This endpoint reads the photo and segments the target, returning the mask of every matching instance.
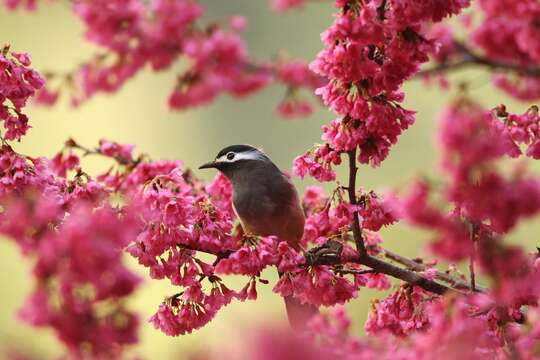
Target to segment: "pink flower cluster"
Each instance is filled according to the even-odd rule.
[[[459,261],[474,256],[481,271],[492,279],[493,284],[489,291],[489,309],[493,309],[493,304],[497,304],[498,311],[485,310],[495,322],[521,321],[523,314],[518,310],[525,305],[535,305],[540,294],[538,265],[535,257],[528,256],[522,248],[504,244],[500,237],[514,228],[522,219],[536,215],[540,210],[540,179],[527,174],[523,168],[503,172],[497,163],[504,157],[514,158],[521,155],[520,145],[528,145],[527,155],[534,155],[534,148],[538,118],[537,110],[534,106],[522,115],[510,114],[501,106],[491,111],[485,111],[478,105],[466,99],[461,99],[453,104],[441,117],[440,140],[442,151],[442,168],[449,179],[441,190],[440,207],[451,208],[450,212],[446,213],[428,202],[431,188],[425,181],[417,183],[401,203],[401,210],[405,218],[418,225],[434,230],[437,236],[430,244],[430,248],[438,255],[451,261]]]
[[[324,81],[313,73],[305,62],[296,60],[284,61],[277,64],[277,78],[284,84],[288,86],[286,94],[284,98],[277,108],[277,112],[284,118],[293,117],[304,117],[310,115],[313,110],[312,106],[300,93],[301,88],[306,88],[311,92],[324,84]]]
[[[388,204],[388,198],[378,196],[374,191],[359,196],[360,204],[355,207],[342,199],[345,195],[343,189],[336,189],[331,199],[327,198],[320,187],[312,186],[305,189],[303,200],[303,205],[307,215],[302,243],[305,247],[309,244],[322,244],[329,238],[348,232],[353,216],[354,211],[359,212],[361,225],[366,234],[366,242],[371,246],[375,247],[380,240],[375,232],[380,230],[384,226],[389,225],[397,221],[397,219],[394,208]]]
[[[115,142],[111,142],[104,139],[99,140],[99,152],[104,155],[110,157],[117,159],[118,162],[123,163],[129,163],[132,159],[132,153],[134,146],[132,145],[125,145],[119,144]]]
[[[169,298],[151,319],[154,326],[169,335],[181,335],[203,326],[210,321],[221,308],[235,299],[242,301],[257,298],[256,284],[258,279],[264,283],[268,281],[259,279],[261,271],[268,266],[275,266],[280,272],[293,271],[303,263],[303,257],[285,243],[274,237],[241,236],[233,227],[234,216],[231,204],[231,186],[223,175],[219,175],[210,183],[204,186],[201,182],[176,168],[167,174],[159,175],[143,184],[140,195],[131,195],[139,204],[139,216],[143,218],[144,227],[135,240],[128,248],[128,252],[150,271],[150,276],[157,279],[166,278],[173,284],[184,289],[180,294]],[[247,284],[238,292],[227,288],[220,276],[229,274],[248,276]],[[217,256],[213,264],[199,259],[199,253],[207,253]],[[202,281],[208,281],[212,287],[209,293],[203,289]]]
[[[421,2],[401,1],[371,1],[361,2],[341,0],[335,2],[340,11],[331,27],[321,35],[325,46],[311,66],[316,73],[328,79],[327,84],[316,91],[326,105],[340,116],[328,126],[324,126],[322,139],[326,141],[333,152],[347,152],[359,147],[358,161],[376,166],[387,157],[390,148],[397,140],[398,136],[414,122],[414,112],[405,109],[400,105],[404,96],[399,89],[403,82],[418,71],[420,64],[428,60],[428,54],[434,51],[434,43],[424,37],[421,26],[428,21],[440,21],[443,17],[457,13],[463,8],[469,5],[469,1],[425,1]],[[296,172],[306,174],[310,167],[321,168],[320,157],[311,162],[304,160],[308,153],[300,160],[295,161],[295,168],[304,169]],[[309,170],[317,175],[320,170]],[[331,178],[318,176],[318,180]],[[323,161],[328,166],[331,161]]]
[[[272,290],[284,297],[293,296],[302,303],[312,304],[316,306],[332,306],[336,304],[343,304],[356,296],[357,292],[353,282],[344,277],[335,275],[328,266],[315,266],[308,269],[303,269],[287,272],[282,276]]]
[[[212,285],[212,289],[210,294],[205,294],[202,290],[200,283],[187,287],[183,293],[170,298],[164,303],[160,305],[156,314],[151,317],[150,322],[158,329],[170,336],[174,336],[183,335],[203,326],[211,320],[220,308],[230,303],[238,294],[230,290],[222,283],[215,281]]]
[[[476,104],[463,101],[455,104],[442,115],[440,138],[443,154],[442,166],[452,178],[448,191],[449,199],[457,205],[471,221],[479,223],[487,219],[492,229],[498,232],[507,232],[523,217],[532,216],[540,210],[540,179],[519,174],[509,177],[501,175],[493,165],[494,161],[504,156],[516,157],[521,154],[519,143],[531,144],[527,153],[534,156],[534,147],[537,141],[538,115],[536,109],[531,109],[521,116],[503,113],[504,119],[497,119],[497,111],[487,112]]]
[[[481,231],[504,233],[512,229],[520,219],[532,216],[540,210],[540,180],[534,177],[528,176],[518,169],[514,174],[502,175],[496,166],[496,161],[504,156],[515,157],[521,155],[520,144],[528,144],[527,154],[534,157],[537,139],[538,115],[536,109],[532,108],[522,115],[508,114],[502,107],[492,111],[485,111],[478,105],[467,100],[459,100],[441,116],[440,141],[442,152],[441,166],[449,177],[448,185],[444,191],[444,195],[456,208],[448,214],[444,214],[426,202],[430,187],[425,183],[418,183],[403,203],[405,217],[417,224],[438,229],[439,238],[431,244],[436,253],[454,261],[467,257],[472,249],[469,226],[462,219],[477,224],[485,223],[486,228],[480,227]]]
[[[36,6],[36,0],[3,0],[4,5],[10,10],[15,10],[20,7],[25,7],[27,11],[31,11],[35,10]]]
[[[385,299],[375,302],[367,320],[365,324],[365,329],[367,333],[372,335],[386,331],[398,336],[405,336],[412,332],[425,329],[429,326],[429,319],[424,307],[432,301],[429,294],[420,288],[406,286],[399,288]]]
[[[540,13],[540,4],[533,0],[516,1],[504,0],[483,0],[478,3],[479,7],[484,14],[483,20],[471,35],[473,41],[490,59],[512,65],[520,66],[526,69],[536,67],[540,62],[540,32],[537,23]],[[536,100],[540,98],[540,81],[537,75],[524,73],[516,75],[507,75],[501,74],[494,77],[494,83],[514,97],[526,101]]]
[[[530,322],[523,328],[511,324],[494,326],[489,320],[489,316],[484,314],[474,314],[482,300],[474,296],[460,298],[450,297],[431,302],[426,301],[422,309],[423,314],[414,314],[414,316],[429,318],[429,325],[409,333],[407,337],[395,335],[388,331],[382,331],[373,336],[363,339],[350,335],[350,321],[343,308],[338,307],[325,314],[321,314],[310,321],[308,331],[301,335],[285,329],[261,327],[256,328],[250,332],[242,347],[220,347],[219,356],[226,359],[249,359],[262,360],[279,357],[285,359],[307,356],[313,359],[326,359],[369,360],[374,358],[388,360],[397,358],[406,360],[453,359],[459,358],[468,359],[486,358],[495,359],[507,359],[510,346],[515,355],[525,359],[534,359],[538,340],[537,310],[532,310]],[[213,359],[214,352],[199,354]]]
[[[22,111],[28,100],[31,97],[44,85],[44,80],[34,69],[30,68],[31,61],[29,55],[25,53],[9,52],[9,46],[5,46],[0,52],[0,122],[2,120],[5,132],[1,137],[6,140],[20,140],[25,135],[29,128],[28,122],[28,118]]]
[[[361,227],[372,231],[378,231],[384,226],[390,225],[398,221],[397,216],[389,199],[384,197],[378,197],[375,192],[372,191],[360,197],[360,201],[359,214],[362,218]]]
[[[282,272],[292,269],[303,263],[303,257],[290,248],[285,242],[280,242],[275,237],[259,238],[256,244],[246,245],[235,251],[225,259],[220,260],[215,269],[217,274],[233,274],[253,276],[260,276],[261,271],[268,266],[276,265],[279,271]],[[248,237],[247,242],[251,241]]]
[[[308,174],[320,182],[331,181],[335,180],[336,175],[331,165],[337,165],[341,164],[341,156],[339,152],[332,149],[327,145],[321,145],[312,150],[306,152],[306,153],[295,158],[293,162],[293,166],[292,170],[295,175],[303,179]]]
[[[304,5],[305,0],[270,0],[271,5],[273,9],[280,12],[284,12],[294,8],[301,7]]]
[[[277,113],[285,117],[306,116],[312,112],[312,105],[298,94],[301,88],[312,90],[321,85],[321,79],[313,74],[304,62],[278,60],[275,64],[255,61],[249,57],[240,33],[246,27],[246,20],[239,16],[233,16],[228,21],[214,22],[206,26],[201,25],[204,8],[195,0],[154,0],[147,2],[136,0],[83,0],[73,4],[73,12],[84,23],[86,39],[100,47],[103,51],[87,61],[71,73],[63,75],[52,72],[48,73],[48,87],[41,90],[36,97],[37,104],[52,105],[57,101],[61,92],[69,90],[72,104],[76,106],[100,92],[111,93],[118,91],[124,84],[148,65],[155,71],[168,70],[180,57],[184,57],[192,64],[178,78],[167,102],[172,109],[183,109],[207,104],[221,94],[227,93],[237,97],[251,94],[274,81],[282,82],[288,89],[285,99],[277,106]],[[13,10],[24,2],[15,0],[5,0],[6,6]],[[301,4],[286,4],[282,2],[277,6],[282,9]],[[32,10],[35,6],[34,1],[26,1],[26,7]]]
[[[70,355],[77,358],[88,356],[99,358],[117,356],[121,353],[123,346],[137,342],[138,317],[126,308],[123,299],[132,294],[140,279],[124,266],[121,260],[124,247],[136,233],[137,223],[129,216],[122,216],[115,210],[107,206],[98,207],[94,204],[78,201],[67,214],[55,198],[39,197],[28,189],[25,194],[3,203],[7,210],[2,214],[0,232],[16,241],[25,255],[33,259],[34,288],[19,312],[21,319],[35,326],[46,326],[52,328],[69,351]]]
[[[120,356],[124,346],[137,342],[138,317],[125,306],[125,299],[132,294],[139,283],[139,278],[122,263],[123,250],[136,234],[140,224],[134,216],[135,210],[126,205],[123,209],[112,209],[108,203],[110,190],[79,170],[79,157],[71,151],[61,152],[51,160],[44,158],[31,158],[18,154],[8,145],[3,145],[0,151],[0,201],[3,211],[0,217],[0,232],[17,243],[23,255],[32,259],[34,288],[19,312],[20,318],[31,325],[51,328],[66,347],[70,357],[77,358],[88,357],[107,358]],[[76,170],[73,179],[67,177],[70,170]]]
[[[270,69],[250,64],[243,42],[237,34],[219,29],[210,29],[208,34],[204,34],[186,40],[183,48],[184,54],[193,60],[193,67],[179,78],[176,88],[169,98],[169,105],[173,108],[181,109],[186,107],[208,103],[220,93],[227,92],[236,96],[242,96],[254,92],[270,82],[271,78]]]
[[[302,304],[329,307],[354,299],[362,286],[383,291],[392,287],[384,269],[362,265],[362,260],[385,261],[379,230],[398,221],[398,215],[435,233],[429,248],[443,259],[451,261],[471,260],[477,271],[490,280],[490,287],[436,296],[413,284],[399,285],[388,297],[375,302],[364,329],[372,336],[364,341],[348,335],[350,321],[341,307],[312,318],[301,337],[287,332],[262,331],[235,356],[223,351],[221,357],[260,359],[275,358],[418,359],[535,358],[540,341],[537,304],[540,296],[540,260],[520,247],[507,244],[501,237],[540,211],[540,180],[521,167],[503,167],[500,160],[522,156],[540,159],[539,119],[537,106],[519,114],[509,114],[502,105],[490,111],[462,97],[443,113],[440,126],[441,168],[447,178],[435,198],[431,184],[420,180],[400,202],[362,189],[355,194],[359,203],[345,201],[346,189],[340,186],[328,198],[319,187],[309,187],[302,201],[306,216],[301,254],[276,237],[247,236],[235,222],[231,185],[222,174],[205,184],[178,161],[153,161],[133,154],[133,147],[102,139],[96,148],[85,148],[70,139],[53,159],[28,157],[15,152],[5,141],[19,140],[28,130],[28,121],[22,110],[31,95],[48,104],[57,100],[57,89],[40,90],[44,80],[31,68],[28,55],[4,48],[0,56],[0,117],[5,129],[0,150],[0,232],[14,241],[33,264],[34,289],[20,311],[21,318],[33,325],[52,328],[74,358],[121,358],[124,347],[137,341],[137,316],[126,308],[126,300],[141,281],[121,263],[124,249],[147,269],[153,279],[167,279],[179,292],[165,299],[149,322],[170,337],[187,334],[206,325],[229,302],[257,299],[262,270],[273,267],[281,274],[272,291]],[[277,110],[283,115],[307,115],[312,107],[298,93],[313,88],[339,117],[322,128],[324,142],[295,159],[293,170],[299,177],[309,175],[320,181],[333,181],[343,153],[357,154],[356,162],[380,165],[402,132],[414,122],[414,112],[404,109],[401,87],[431,55],[444,64],[459,48],[448,28],[425,26],[468,8],[470,0],[337,0],[338,15],[322,37],[325,47],[309,68],[301,61],[253,62],[238,33],[245,28],[245,19],[233,16],[227,23],[200,27],[203,10],[196,0],[112,0],[79,0],[72,7],[85,25],[86,37],[106,51],[82,66],[71,80],[80,92],[72,95],[76,104],[99,92],[114,92],[147,65],[158,71],[168,69],[181,55],[190,59],[188,70],[180,76],[169,100],[173,109],[206,104],[223,92],[243,97],[276,80],[287,86],[287,94]],[[537,1],[479,0],[485,18],[472,37],[488,58],[527,69],[537,66],[540,56],[538,21],[540,10]],[[501,76],[496,82],[520,98],[538,98],[539,80],[522,73],[515,77]],[[103,156],[114,165],[94,179],[82,170],[80,158],[87,155]],[[360,257],[352,246],[351,225],[357,218],[368,257]],[[244,275],[245,285],[237,291],[226,286],[226,275]],[[272,1],[279,11],[302,5],[304,1]],[[443,281],[434,267],[420,273],[427,280]],[[34,1],[4,1],[11,9]]]

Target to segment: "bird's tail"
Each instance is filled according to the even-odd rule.
[[[284,298],[288,319],[291,326],[294,330],[301,331],[306,330],[306,326],[310,319],[315,315],[319,313],[318,309],[316,306],[309,304],[303,304],[298,300],[291,296],[286,296]]]

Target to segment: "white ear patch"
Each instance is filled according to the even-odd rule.
[[[237,153],[232,151],[225,154],[216,159],[216,162],[227,163],[233,163],[242,160],[262,160],[266,157],[260,152],[256,150],[251,150],[253,151],[243,152]]]

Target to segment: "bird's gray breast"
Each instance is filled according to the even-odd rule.
[[[232,180],[233,190],[233,203],[235,210],[242,221],[257,219],[264,220],[264,217],[272,216],[282,207],[288,204],[291,190],[290,185],[281,172],[276,167],[258,167],[244,172]]]

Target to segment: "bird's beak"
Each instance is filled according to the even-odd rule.
[[[205,169],[212,168],[216,168],[217,164],[217,162],[215,161],[212,161],[208,162],[200,166],[199,169]]]

